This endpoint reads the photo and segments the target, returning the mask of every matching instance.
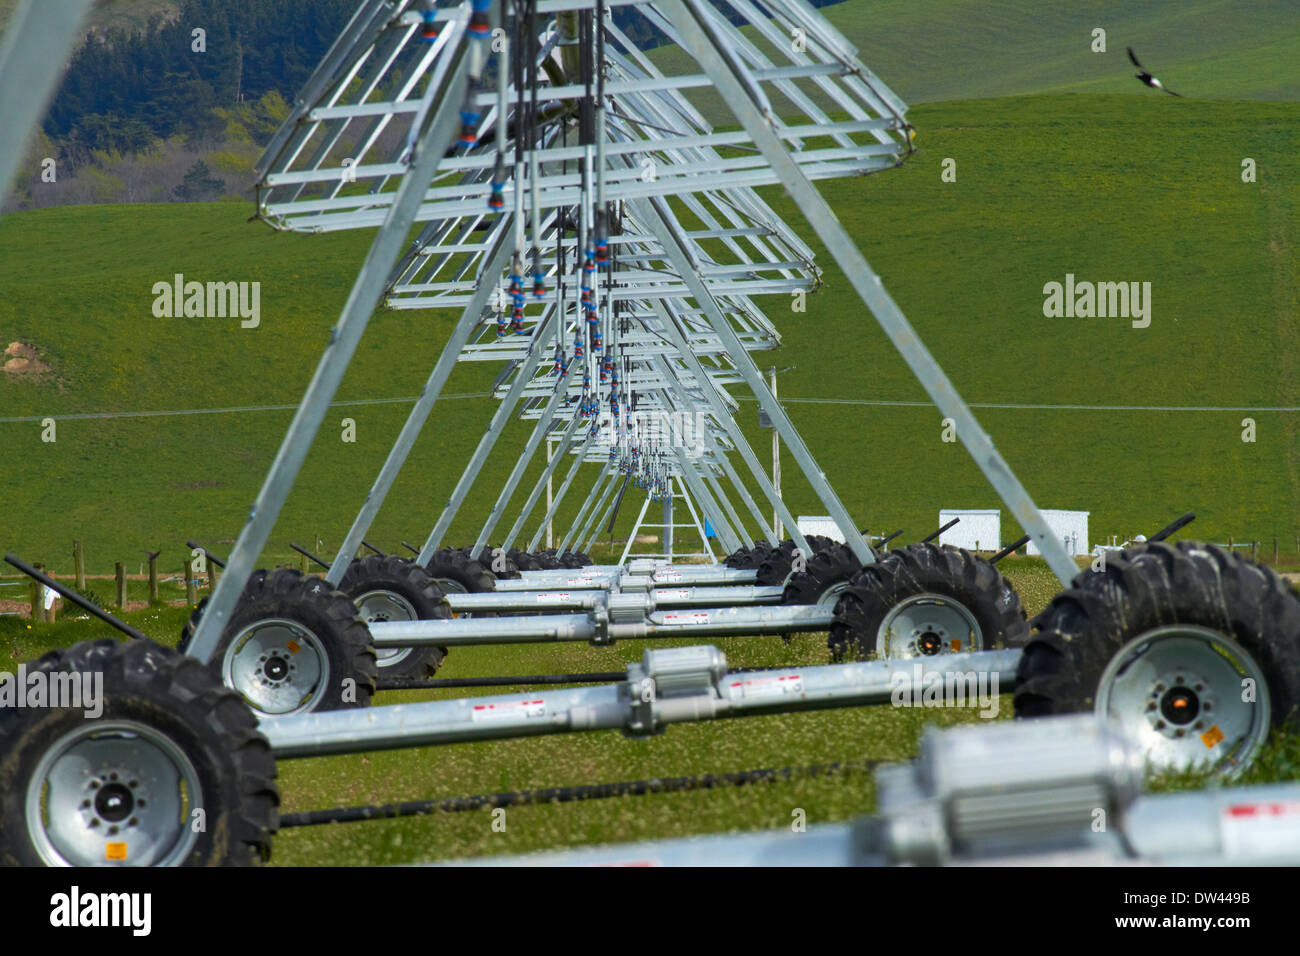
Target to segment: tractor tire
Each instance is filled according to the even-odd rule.
[[[540,551],[534,554],[533,558],[540,570],[554,570],[563,569],[564,565],[555,556],[555,549],[551,548]]]
[[[367,707],[370,703],[378,671],[376,652],[364,620],[350,598],[319,578],[303,576],[296,568],[259,569],[251,575],[208,665],[225,683],[241,695],[259,715],[278,716],[316,711]],[[206,597],[194,610],[184,628],[178,650],[186,651],[207,605]]]
[[[507,552],[507,556],[519,571],[535,571],[546,570],[548,566],[539,556],[513,547]]]
[[[372,555],[352,561],[338,587],[353,600],[367,624],[376,621],[443,620],[450,618],[451,612],[443,594],[426,571],[409,559],[393,555]],[[425,679],[433,677],[447,656],[448,648],[435,646],[413,647],[377,649],[377,664],[380,676],[387,678]]]
[[[742,548],[728,556],[724,561],[727,567],[736,570],[756,570],[773,548],[767,541],[755,542],[752,548]]]
[[[451,549],[444,549],[434,553],[425,569],[444,594],[451,592],[470,593],[481,593],[494,591],[496,577],[486,568],[463,551]]]
[[[1029,639],[1029,627],[1018,595],[993,564],[967,550],[930,543],[915,543],[891,552],[882,560],[864,567],[843,592],[836,605],[828,643],[836,660],[873,655],[879,658],[907,658],[945,653],[999,649],[1021,646]]]
[[[178,865],[254,865],[268,860],[278,821],[275,759],[253,713],[238,696],[199,662],[153,642],[100,639],[53,651],[27,666],[28,677],[40,672],[53,682],[54,675],[94,676],[102,712],[89,719],[85,708],[0,708],[0,864],[7,866]],[[204,827],[191,826],[201,811]]]
[[[1032,622],[1033,630],[1018,667],[1015,707],[1017,717],[1096,711],[1115,721],[1144,748],[1152,765],[1167,769],[1183,769],[1210,763],[1231,774],[1247,767],[1271,729],[1294,722],[1300,699],[1300,592],[1272,570],[1209,544],[1149,542],[1107,556],[1103,569],[1082,571]],[[1252,700],[1242,700],[1249,679]]]
[[[776,586],[785,584],[794,568],[796,544],[790,539],[786,539],[776,548],[769,550],[757,567],[756,583],[763,586]],[[813,555],[803,555],[805,563],[820,552],[840,546],[839,543],[822,536],[810,535],[805,537]]]
[[[827,603],[832,606],[837,602],[839,593],[843,591],[851,580],[862,571],[862,566],[852,551],[846,545],[835,543],[833,547],[820,551],[807,561],[805,570],[789,575],[781,602],[786,605],[812,605]]]
[[[497,552],[501,549],[486,546],[475,556],[469,548],[463,549],[462,553],[476,561],[491,573],[495,579],[517,579],[521,577],[520,569],[510,557],[508,553],[503,552],[498,560]]]

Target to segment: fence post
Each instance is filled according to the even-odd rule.
[[[1252,560],[1257,562],[1258,558],[1258,546],[1259,542],[1252,540],[1251,544],[1252,556]]]
[[[159,602],[159,594],[156,563],[157,555],[152,553],[148,555],[149,599],[150,606]]]
[[[73,545],[74,568],[75,578],[75,586],[78,591],[84,593],[86,587],[85,580],[84,551],[84,546],[82,540],[74,540]]]
[[[124,566],[122,562],[116,562],[115,567],[116,597],[116,605],[119,609],[124,610],[127,598],[127,590]]]
[[[1275,568],[1279,563],[1279,559],[1278,540],[1275,536],[1273,540],[1273,564]]]
[[[1232,553],[1234,549],[1234,539],[1232,535],[1228,535],[1228,544],[1229,552]]]
[[[214,591],[217,584],[217,567],[215,563],[209,560],[207,563],[207,573],[210,591]]]
[[[34,621],[43,621],[43,589],[41,584],[33,578],[31,581],[31,619]],[[39,564],[32,565],[38,570],[44,570],[43,565]]]
[[[186,584],[187,605],[192,608],[198,604],[196,581],[194,576],[196,573],[194,569],[192,561],[188,561],[182,566]]]

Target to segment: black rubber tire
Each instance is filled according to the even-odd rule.
[[[164,734],[185,753],[197,773],[202,793],[189,797],[206,811],[206,825],[182,865],[253,865],[270,859],[272,836],[278,827],[275,761],[268,740],[258,732],[256,716],[239,697],[196,660],[153,642],[99,639],[56,650],[27,665],[27,673],[103,673],[102,720],[133,720]],[[7,866],[45,865],[27,835],[24,804],[28,783],[46,749],[57,739],[90,723],[81,709],[0,707],[0,864]]]
[[[1107,556],[1104,570],[1083,570],[1031,623],[1034,630],[1019,663],[1014,701],[1017,718],[1092,711],[1102,674],[1114,655],[1130,641],[1153,628],[1173,624],[1198,625],[1224,634],[1253,657],[1267,677],[1273,728],[1294,722],[1300,701],[1300,592],[1271,569],[1208,544],[1182,541],[1145,543]]]
[[[962,603],[980,626],[985,651],[1023,646],[1029,638],[1029,627],[1019,596],[1007,580],[985,559],[964,549],[930,543],[914,543],[891,552],[878,562],[865,566],[844,591],[836,605],[827,643],[836,660],[874,654],[877,633],[891,610],[907,598],[926,593],[947,595]]]
[[[235,636],[258,620],[277,618],[292,620],[310,630],[321,642],[327,656],[326,691],[313,710],[317,711],[366,707],[371,703],[378,671],[376,654],[369,631],[349,596],[332,588],[321,578],[303,575],[296,568],[256,569],[249,579],[211,659],[210,666],[220,678],[222,656]],[[186,651],[208,602],[206,597],[194,610],[183,630],[177,650]],[[354,681],[354,687],[344,688],[347,679]]]
[[[759,541],[749,548],[742,548],[728,556],[724,562],[728,568],[739,570],[756,570],[767,556],[773,549],[769,542]]]
[[[491,571],[459,549],[444,549],[434,553],[425,569],[434,580],[443,579],[456,582],[468,593],[482,593],[495,591],[495,578]]]
[[[786,539],[776,548],[769,550],[757,567],[756,583],[763,586],[773,586],[784,585],[794,566],[796,546],[792,539]],[[824,536],[810,535],[805,537],[812,554],[804,555],[805,563],[820,552],[840,546],[838,542]]]
[[[369,555],[351,562],[338,588],[355,601],[373,591],[387,591],[398,595],[410,603],[419,620],[443,620],[451,618],[451,611],[443,593],[427,572],[411,559],[394,555]],[[386,663],[384,658],[377,658],[378,673],[385,678],[427,679],[434,676],[448,654],[447,647],[412,647],[409,653],[392,663]]]
[[[533,553],[532,557],[536,565],[539,570],[556,570],[564,568],[564,564],[555,558],[555,549],[552,548]]]
[[[572,569],[578,569],[592,565],[594,562],[585,552],[577,551],[568,551],[561,560],[563,568]]]
[[[462,549],[462,553],[473,560],[475,560],[486,569],[497,579],[517,579],[521,577],[520,569],[506,551],[501,555],[500,570],[495,570],[498,565],[497,554],[498,549],[491,546],[485,546],[477,555],[473,554],[471,548]]]
[[[807,561],[805,570],[788,576],[781,604],[790,605],[808,605],[817,604],[828,589],[840,584],[849,583],[863,568],[857,557],[847,545],[835,543],[832,547],[820,551]]]
[[[532,571],[545,570],[546,566],[538,556],[516,548],[512,548],[506,553],[509,559],[519,571]]]

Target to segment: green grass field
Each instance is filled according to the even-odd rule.
[[[1178,94],[1199,99],[1259,99],[1294,100],[1300,97],[1300,80],[1293,66],[1300,54],[1293,7],[1278,0],[1095,0],[1087,4],[1043,4],[1014,0],[846,0],[819,11],[858,49],[859,59],[908,104],[1064,92],[1111,93],[1151,96],[1136,80],[1125,50],[1132,45],[1142,62]],[[712,89],[691,92],[688,97],[712,122],[729,115]],[[685,54],[674,46],[652,50],[649,57],[666,72],[675,72],[689,63]],[[1093,29],[1106,30],[1106,52],[1093,52]]]
[[[1070,94],[933,104],[914,109],[919,151],[902,169],[821,186],[841,218],[967,400],[982,405],[1300,407],[1296,360],[1298,104]],[[138,418],[80,419],[74,414],[293,405],[302,394],[370,235],[285,236],[250,223],[237,205],[59,207],[0,219],[0,340],[34,343],[53,367],[43,381],[0,379],[0,439],[4,445],[4,546],[60,570],[69,567],[71,539],[85,539],[90,567],[102,572],[160,546],[175,559],[187,536],[219,549],[233,541],[292,413],[289,409]],[[1295,413],[976,407],[977,416],[1041,506],[1090,510],[1093,539],[1152,531],[1186,509],[1198,512],[1195,534],[1215,541],[1256,539],[1294,552],[1298,506]],[[992,506],[997,500],[960,445],[941,442],[940,417],[828,257],[819,255],[826,283],[799,314],[784,299],[763,303],[777,319],[785,345],[759,362],[796,366],[782,377],[781,395],[815,456],[861,526],[922,536],[936,525],[939,508]],[[288,540],[321,538],[325,550],[339,542],[409,408],[398,402],[333,409],[275,531],[270,558],[289,559]],[[373,529],[377,544],[423,539],[492,413],[490,402],[466,398],[441,401]],[[449,315],[379,311],[337,396],[343,402],[416,396],[448,330]],[[154,319],[151,287],[178,272],[192,278],[262,281],[262,327],[245,330],[232,320]],[[1069,273],[1081,279],[1152,281],[1152,323],[1140,330],[1121,319],[1046,318],[1041,288]],[[450,541],[469,540],[492,502],[532,423],[512,422],[451,532]],[[497,369],[473,362],[456,369],[446,392],[472,396],[485,391]],[[794,513],[824,512],[786,459],[784,491]],[[768,442],[749,403],[740,418],[762,459]],[[1240,182],[1241,157],[1257,160],[1259,182]],[[56,443],[41,442],[44,416],[58,420]],[[340,441],[343,417],[357,420],[357,442]],[[943,158],[957,160],[957,182],[940,182]],[[787,201],[767,191],[778,214],[800,221]],[[1240,440],[1245,417],[1256,420],[1256,442]],[[524,480],[516,505],[543,465],[537,461]],[[629,507],[615,532],[625,534],[634,514]],[[1005,514],[1004,539],[1017,530]]]

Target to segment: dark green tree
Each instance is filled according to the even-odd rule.
[[[202,201],[215,199],[220,196],[224,189],[224,182],[213,176],[210,168],[203,160],[198,160],[186,173],[181,184],[174,188],[175,196],[184,201]]]

